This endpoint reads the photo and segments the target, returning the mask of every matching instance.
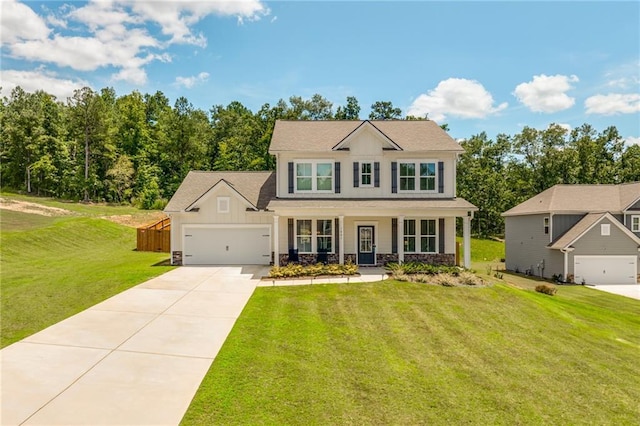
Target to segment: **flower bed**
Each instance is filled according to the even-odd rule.
[[[358,266],[350,262],[348,262],[343,265],[339,264],[324,264],[320,263],[312,265],[289,264],[285,266],[277,267],[272,267],[268,276],[270,278],[289,278],[306,277],[329,276],[335,276],[356,275],[358,272]]]

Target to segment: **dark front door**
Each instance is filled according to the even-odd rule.
[[[374,239],[374,226],[358,226],[358,264],[363,265],[371,265],[375,264]]]

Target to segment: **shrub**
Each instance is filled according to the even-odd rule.
[[[470,272],[466,271],[462,271],[458,276],[458,282],[462,285],[467,285],[472,286],[483,285],[483,280],[474,274]]]
[[[535,287],[535,291],[541,293],[553,296],[554,295],[556,294],[557,290],[557,288],[553,286],[545,284],[540,284]]]
[[[450,274],[444,273],[440,273],[436,275],[435,275],[433,279],[434,282],[439,285],[447,287],[455,287],[458,283],[456,277]]]
[[[277,267],[272,267],[269,274],[269,278],[286,278],[305,277],[325,275],[355,275],[358,271],[358,266],[350,262],[349,262],[344,265],[334,264],[325,265],[320,263],[312,265],[304,266],[292,263],[285,266]]]

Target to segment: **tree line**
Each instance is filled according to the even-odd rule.
[[[18,87],[0,101],[0,170],[3,186],[30,193],[67,199],[131,203],[147,209],[163,207],[190,170],[271,170],[275,168],[274,158],[267,152],[275,123],[277,119],[295,120],[360,119],[360,107],[356,97],[347,97],[345,105],[335,106],[317,93],[307,100],[296,95],[272,105],[266,103],[255,113],[236,100],[225,106],[216,104],[208,111],[196,108],[184,97],[178,98],[172,106],[164,93],[145,94],[135,91],[119,97],[111,87],[96,91],[87,87],[78,90],[64,102],[43,91],[29,93]],[[599,132],[586,124],[569,132],[558,126],[543,130],[527,128],[515,136],[501,135],[492,141],[483,132],[462,142],[465,152],[459,159],[457,193],[480,207],[473,230],[483,236],[502,232],[503,222],[499,214],[517,203],[557,183],[616,183],[640,180],[640,146],[626,147],[614,126]],[[388,101],[377,101],[372,106],[368,119],[428,119],[401,115],[402,111]]]

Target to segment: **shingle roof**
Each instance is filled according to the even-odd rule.
[[[276,191],[275,172],[222,172],[190,171],[165,208],[164,212],[177,212],[182,211],[188,207],[208,191],[222,180],[226,182],[237,191],[255,207],[260,210],[265,209],[270,200],[275,197]]]
[[[605,212],[620,213],[640,198],[640,182],[617,185],[556,185],[505,212],[502,216],[510,216],[546,213],[563,213],[576,212],[580,213],[595,212]]]
[[[371,125],[400,147],[404,151],[414,152],[427,151],[449,151],[462,152],[463,148],[433,121],[427,120],[408,121],[404,120],[341,120],[323,121],[319,120],[301,121],[293,121],[277,120],[275,126],[270,147],[270,152],[288,151],[310,151],[314,152],[329,151],[362,125]]]
[[[475,206],[462,198],[448,199],[359,199],[355,198],[345,199],[281,199],[273,199],[268,206],[269,210],[275,210],[279,208],[322,209],[337,209],[354,208],[366,210],[367,209],[401,209],[405,210],[412,209],[428,209],[433,208],[472,211],[479,210]]]

